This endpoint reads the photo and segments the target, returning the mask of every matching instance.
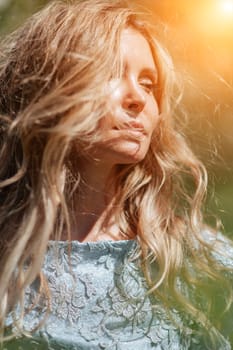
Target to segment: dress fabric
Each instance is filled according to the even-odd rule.
[[[43,319],[49,304],[50,311],[42,326],[33,332],[32,336],[22,336],[3,345],[3,349],[8,350],[143,350],[151,349],[158,350],[202,350],[209,349],[213,350],[207,337],[200,333],[192,330],[198,326],[175,310],[171,310],[173,319],[179,324],[184,324],[185,328],[178,328],[167,315],[161,303],[152,296],[147,294],[147,285],[140,268],[139,259],[131,259],[137,248],[136,240],[111,242],[107,241],[90,243],[66,242],[50,242],[44,263],[43,271],[46,276],[50,293],[50,297],[38,299],[38,281],[28,288],[26,294],[26,304],[31,310],[24,316],[24,327],[26,331],[31,331]],[[230,350],[231,346],[224,337],[221,337],[217,350]],[[34,307],[30,306],[34,303]]]

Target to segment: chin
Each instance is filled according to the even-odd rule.
[[[108,164],[113,166],[123,164],[136,164],[142,161],[145,157],[149,149],[149,144],[143,144],[136,142],[124,142],[120,142],[112,143],[111,146],[105,147],[97,148],[93,151],[92,156],[97,159],[99,163]]]
[[[117,164],[136,164],[142,161],[145,157],[147,153],[147,152],[144,151],[140,149],[135,152],[125,152],[120,155],[119,153],[119,158],[117,162]]]

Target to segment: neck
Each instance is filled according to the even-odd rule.
[[[94,241],[110,239],[117,240],[122,238],[119,234],[118,229],[111,214],[112,205],[114,198],[114,191],[113,184],[111,184],[109,180],[114,173],[114,168],[112,167],[84,159],[80,159],[78,162],[78,167],[81,178],[79,185],[73,196],[72,218],[71,229],[71,240],[78,240],[82,242],[89,241]]]

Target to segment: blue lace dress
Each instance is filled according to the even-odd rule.
[[[3,349],[10,350],[96,350],[145,350],[149,349],[160,350],[198,350],[213,349],[207,337],[197,331],[192,331],[197,326],[185,319],[177,310],[171,310],[173,318],[180,324],[185,324],[184,328],[176,327],[175,322],[170,320],[160,302],[155,300],[151,295],[146,294],[147,285],[139,266],[139,261],[131,258],[137,246],[136,241],[128,241],[85,243],[72,242],[70,246],[67,242],[51,242],[45,258],[43,271],[47,277],[51,298],[41,298],[38,303],[38,286],[36,281],[26,292],[26,301],[29,307],[36,300],[35,306],[31,308],[24,318],[24,327],[27,332],[34,329],[43,318],[49,305],[50,311],[42,326],[35,330],[32,335],[19,337],[12,341],[3,344]],[[219,343],[216,350],[228,350],[232,347],[223,336],[219,336]]]

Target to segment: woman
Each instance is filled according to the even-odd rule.
[[[231,276],[233,263],[223,250],[228,244],[214,233],[204,230],[200,208],[206,187],[206,176],[204,168],[191,151],[175,126],[172,106],[177,102],[173,92],[174,69],[170,59],[157,40],[156,34],[138,14],[121,1],[85,0],[71,2],[55,1],[33,16],[19,29],[3,42],[0,73],[1,155],[1,222],[1,271],[0,278],[1,322],[6,326],[5,338],[11,333],[19,339],[4,343],[4,348],[51,349],[230,349],[230,344],[221,334],[221,324],[215,322],[216,305],[212,305],[209,284],[222,294],[221,316],[230,302],[231,282],[224,274]],[[185,187],[188,182],[192,182],[193,191],[190,195]]]

